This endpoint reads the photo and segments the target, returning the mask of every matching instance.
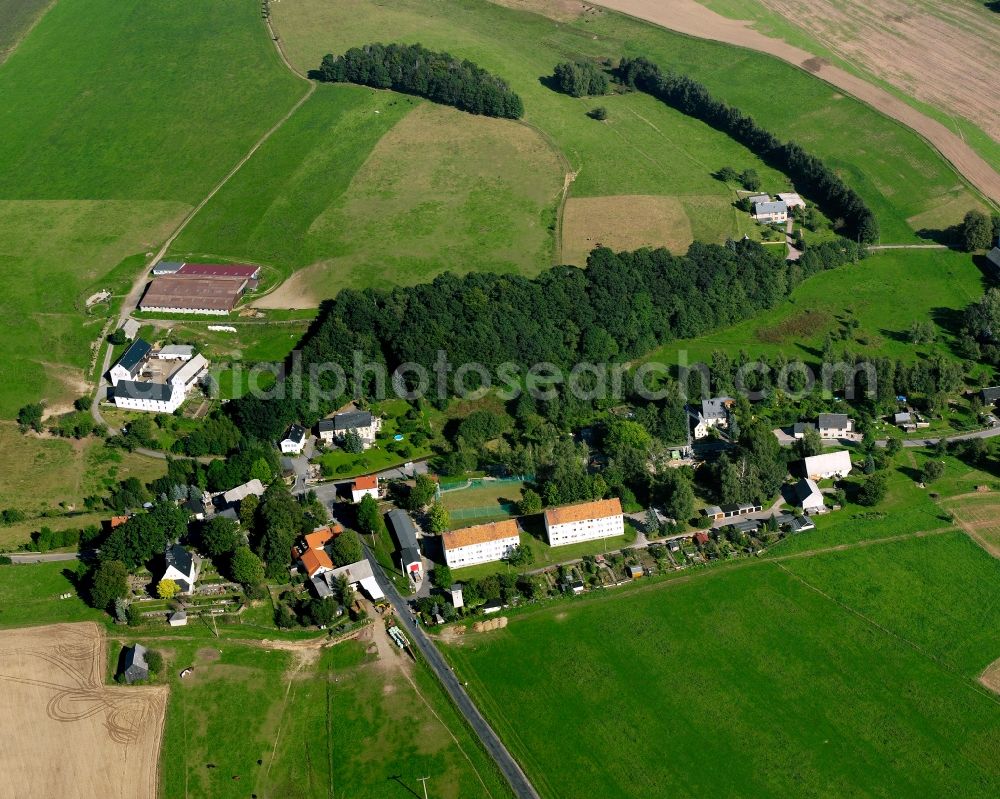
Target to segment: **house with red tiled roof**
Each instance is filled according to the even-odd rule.
[[[351,485],[352,499],[353,503],[358,503],[366,496],[370,496],[375,499],[379,499],[379,483],[378,476],[373,474],[356,478]]]
[[[447,532],[442,535],[442,541],[446,563],[451,568],[456,568],[501,560],[520,544],[520,533],[516,520],[507,520],[464,528]]]
[[[621,536],[624,535],[624,516],[619,498],[612,498],[557,507],[546,510],[544,514],[544,522],[549,545],[558,546],[590,540]]]

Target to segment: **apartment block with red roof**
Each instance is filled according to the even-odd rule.
[[[614,498],[551,508],[545,511],[544,520],[547,538],[550,546],[559,546],[591,540],[622,536],[624,532],[624,519],[620,499]]]

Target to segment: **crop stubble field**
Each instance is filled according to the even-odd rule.
[[[81,623],[0,631],[0,759],[3,763],[3,794],[21,799],[48,799],[55,796],[100,796],[112,799],[146,799],[156,793],[158,756],[163,727],[167,688],[159,686],[121,688],[104,685],[106,652],[103,633],[95,623]]]

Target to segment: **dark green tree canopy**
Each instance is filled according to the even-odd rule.
[[[418,44],[411,45],[375,43],[351,49],[339,56],[325,55],[319,69],[310,72],[310,77],[329,82],[347,82],[394,90],[419,96],[475,114],[516,119],[523,115],[523,103],[505,81],[467,60],[461,60],[447,53],[431,51]]]

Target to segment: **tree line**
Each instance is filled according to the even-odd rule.
[[[319,68],[310,72],[310,77],[327,82],[347,82],[397,91],[418,96],[468,112],[487,116],[517,119],[523,115],[523,102],[503,79],[488,72],[471,61],[459,59],[447,53],[431,51],[418,44],[411,45],[375,43],[352,49],[341,55],[326,54]]]
[[[614,73],[616,78],[627,87],[645,92],[681,111],[703,121],[730,136],[789,176],[800,190],[814,197],[830,218],[843,218],[848,237],[866,243],[876,242],[879,234],[878,223],[873,213],[860,196],[843,182],[836,173],[821,160],[792,141],[783,142],[742,111],[713,97],[706,87],[688,76],[669,71],[665,72],[649,60],[641,58],[623,58]]]
[[[695,242],[682,257],[662,249],[615,253],[605,247],[593,250],[585,270],[567,266],[553,267],[535,278],[474,272],[461,277],[447,272],[429,283],[383,290],[344,290],[326,304],[301,345],[301,364],[308,374],[309,365],[335,363],[369,397],[377,386],[370,370],[355,374],[354,352],[361,352],[365,361],[385,366],[389,372],[406,363],[419,363],[432,372],[440,350],[452,365],[477,362],[494,371],[500,364],[513,363],[521,370],[546,361],[566,370],[581,362],[602,363],[632,359],[672,339],[693,337],[736,322],[773,306],[809,273],[863,258],[864,250],[844,239],[821,246],[802,265],[789,264],[757,242],[742,240],[720,245]],[[296,418],[311,425],[350,396],[320,398],[312,407],[308,396],[299,401],[248,396],[227,405],[243,435],[271,441]],[[333,375],[320,374],[319,387],[330,392],[336,383]]]

